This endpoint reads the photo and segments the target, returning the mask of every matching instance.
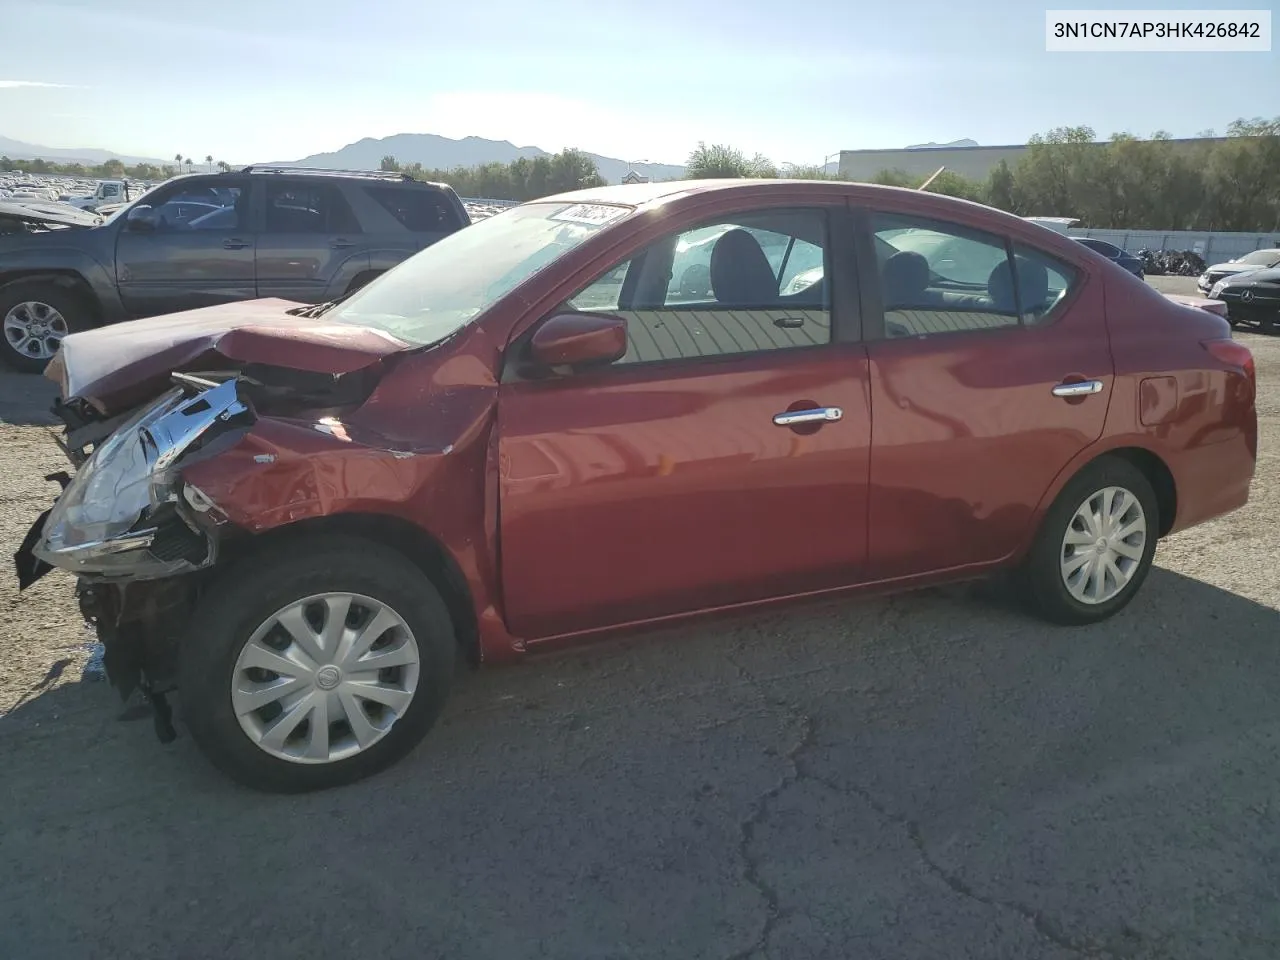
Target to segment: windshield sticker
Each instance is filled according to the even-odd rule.
[[[625,216],[630,212],[630,208],[610,205],[582,203],[571,206],[549,218],[554,221],[561,221],[579,223],[597,226],[601,226]]]

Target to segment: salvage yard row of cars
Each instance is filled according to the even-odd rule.
[[[76,471],[31,528],[15,559],[21,588],[56,567],[75,574],[81,610],[103,643],[108,674],[123,695],[150,700],[161,739],[171,739],[170,693],[200,749],[227,774],[256,788],[296,792],[353,781],[393,764],[423,738],[445,705],[457,661],[500,663],[625,629],[769,603],[1011,574],[1030,611],[1063,625],[1101,622],[1130,604],[1146,579],[1158,539],[1245,505],[1257,457],[1254,360],[1222,315],[1165,297],[1103,256],[1047,228],[980,205],[917,191],[829,181],[683,181],[598,188],[532,201],[445,235],[363,284],[352,273],[317,274],[312,251],[243,227],[277,215],[281,195],[303,234],[349,238],[342,218],[419,201],[377,196],[386,179],[343,174],[318,229],[313,177],[251,172],[199,182],[207,199],[174,193],[115,224],[114,274],[101,277],[103,297],[175,299],[246,263],[241,237],[256,245],[258,297],[64,334],[45,373],[59,384],[64,448]],[[232,217],[220,230],[174,229],[186,252],[158,264],[141,250],[162,230],[166,206],[181,224]],[[278,288],[262,289],[263,262],[279,265]],[[443,193],[438,214],[459,215]],[[219,206],[188,215],[184,203]]]
[[[1280,247],[1254,251],[1234,260],[1209,266],[1200,277],[1197,285],[1205,297],[1225,302],[1233,326],[1252,326],[1268,333],[1273,332],[1280,320]]]

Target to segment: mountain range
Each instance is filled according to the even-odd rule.
[[[908,145],[905,149],[911,150],[922,149],[941,149],[967,147],[976,147],[980,145],[972,139],[965,138],[944,143],[930,142],[923,144]]]
[[[94,166],[115,158],[128,165],[147,163],[159,166],[173,161],[120,154],[96,148],[51,148],[0,136],[0,155],[16,160],[43,159],[61,163],[78,162]]]
[[[288,162],[293,165],[347,169],[378,169],[383,156],[394,156],[401,164],[420,163],[427,169],[451,169],[458,166],[471,167],[490,162],[509,163],[520,158],[532,159],[552,154],[536,146],[518,146],[508,141],[498,141],[472,136],[454,139],[432,134],[405,133],[381,138],[365,138],[332,152],[319,153]],[[685,169],[682,165],[634,162],[588,153],[603,178],[610,183],[618,183],[631,170],[655,180],[683,177]]]

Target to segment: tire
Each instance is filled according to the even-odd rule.
[[[27,340],[28,351],[19,350],[19,329],[15,324],[34,319],[43,329],[57,334],[58,341],[67,334],[87,329],[92,325],[92,305],[83,295],[47,280],[33,279],[15,281],[0,288],[0,354],[11,368],[22,373],[42,373],[56,349],[50,336],[42,337],[38,348],[33,340]]]
[[[284,541],[236,564],[205,593],[193,614],[191,630],[180,654],[178,694],[183,718],[201,750],[218,769],[243,784],[262,791],[290,793],[322,789],[361,780],[395,763],[420,742],[437,719],[447,699],[454,669],[456,642],[451,618],[437,588],[404,555],[376,543],[349,536],[314,536]],[[299,601],[327,594],[354,594],[350,609],[358,624],[364,599],[385,606],[401,623],[382,636],[393,654],[417,646],[416,687],[397,716],[379,721],[368,716],[368,708],[382,708],[371,700],[352,697],[352,677],[372,678],[370,674],[313,671],[290,695],[302,699],[279,701],[280,713],[272,716],[264,709],[247,713],[233,702],[233,690],[248,690],[256,696],[265,686],[288,678],[253,672],[240,658],[270,654],[287,634],[278,629],[254,639],[276,614]],[[302,759],[299,745],[279,747],[294,751],[292,760],[253,740],[249,727],[269,741],[273,723],[304,715],[292,728],[309,742],[320,739],[333,759]],[[346,714],[330,714],[324,738],[312,738],[309,727],[323,700],[327,712],[360,703],[366,735],[378,734],[368,746],[361,747]],[[291,665],[302,652],[296,643],[282,652]],[[390,687],[398,689],[411,667],[401,667]],[[378,690],[384,687],[384,673],[375,674]],[[385,732],[374,729],[382,721]]]
[[[1045,515],[1029,553],[1014,577],[1017,588],[1033,613],[1051,622],[1066,625],[1082,625],[1103,621],[1119,612],[1134,598],[1149,572],[1156,546],[1160,522],[1158,502],[1151,484],[1139,468],[1119,456],[1104,456],[1086,467],[1067,484]],[[1108,585],[1118,583],[1114,574],[1104,570],[1100,602],[1086,602],[1074,594],[1063,571],[1069,548],[1065,541],[1069,528],[1075,527],[1081,539],[1086,532],[1075,524],[1076,511],[1108,489],[1124,491],[1136,504],[1145,526],[1140,551],[1131,557],[1112,553],[1114,566],[1128,577],[1120,588],[1107,597]],[[1071,556],[1093,555],[1093,545],[1071,546]],[[1138,539],[1132,533],[1123,543],[1132,553]],[[1089,559],[1075,576],[1087,574],[1096,561]],[[1128,510],[1120,515],[1127,524],[1136,515]],[[1113,506],[1120,505],[1113,496]]]

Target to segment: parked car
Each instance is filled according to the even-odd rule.
[[[1111,243],[1098,239],[1078,236],[1075,240],[1141,279],[1145,277],[1144,263],[1140,258]]]
[[[1210,265],[1201,274],[1197,283],[1198,288],[1206,294],[1218,283],[1226,278],[1256,270],[1280,267],[1280,248],[1270,248],[1255,251],[1238,258],[1222,263]]]
[[[1280,320],[1280,268],[1254,270],[1229,276],[1215,283],[1209,294],[1210,298],[1223,302],[1226,306],[1228,319],[1233,327],[1244,325],[1257,328],[1266,333],[1272,333]]]
[[[43,368],[67,333],[121,320],[261,297],[277,297],[307,303],[326,302],[353,290],[424,247],[470,223],[467,212],[450,186],[416,181],[405,175],[251,166],[238,172],[182,176],[161,185],[110,217],[86,226],[68,206],[62,229],[0,235],[0,316],[4,334],[0,354],[15,369],[35,373]]]
[[[1176,303],[1054,233],[997,210],[939,195],[863,184],[742,180],[601,187],[527,203],[445,238],[338,303],[299,308],[277,298],[225,305],[70,334],[50,366],[74,475],[16,553],[20,589],[54,566],[76,574],[82,611],[105,645],[107,673],[124,695],[150,698],[162,738],[172,737],[167,696],[176,688],[193,739],[225,773],[257,788],[298,791],[352,781],[392,764],[420,741],[445,705],[457,658],[493,664],[640,626],[791,600],[907,588],[1011,572],[1028,607],[1056,623],[1088,625],[1115,615],[1136,597],[1159,539],[1245,505],[1257,455],[1254,360],[1220,315]],[[754,232],[763,230],[822,250],[823,275],[791,295]],[[710,231],[711,290],[695,301],[672,266],[683,244]]]

